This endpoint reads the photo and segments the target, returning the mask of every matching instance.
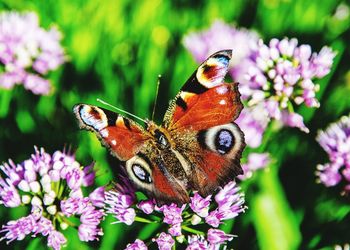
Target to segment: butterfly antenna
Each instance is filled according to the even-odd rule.
[[[133,114],[122,109],[116,107],[98,98],[97,97],[97,101],[111,108],[123,113],[128,115],[143,122],[147,124],[147,121]]]
[[[160,80],[162,76],[160,75],[158,75],[158,78],[156,90],[155,100],[152,113],[151,120],[154,120],[154,118],[157,102],[159,92]]]

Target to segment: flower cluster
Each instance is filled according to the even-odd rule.
[[[54,70],[64,62],[65,58],[63,49],[60,45],[61,35],[56,28],[51,28],[48,32],[39,26],[37,14],[33,13],[4,12],[0,14],[0,87],[10,89],[16,84],[22,84],[27,89],[31,91],[35,94],[41,94],[45,95],[49,93],[51,87],[49,81],[43,78],[48,72]]]
[[[298,39],[285,39],[280,40],[272,39],[267,46],[260,40],[250,57],[252,64],[243,73],[246,79],[240,88],[243,98],[247,99],[250,106],[262,102],[270,117],[282,121],[286,126],[297,127],[306,132],[308,131],[303,122],[303,117],[294,112],[294,108],[303,103],[308,107],[319,107],[319,103],[315,95],[320,86],[314,83],[314,79],[321,78],[328,74],[332,65],[335,54],[329,47],[323,47],[319,53],[312,53],[311,46],[303,44],[298,46]]]
[[[257,45],[259,37],[255,32],[247,30],[243,28],[238,29],[238,28],[231,26],[221,21],[215,21],[212,25],[208,30],[202,32],[196,33],[196,32],[188,34],[184,39],[184,45],[192,54],[197,62],[203,62],[210,55],[220,50],[229,49],[233,49],[234,55],[230,62],[232,69],[231,74],[232,72],[234,76],[236,71],[241,67],[243,61],[247,59]]]
[[[316,139],[324,150],[328,153],[329,158],[330,162],[325,164],[319,164],[317,167],[317,171],[316,173],[319,178],[319,181],[328,187],[337,185],[341,182],[345,183],[344,189],[345,193],[350,193],[350,116],[343,116],[338,122],[328,125],[330,126],[323,131],[320,131]]]
[[[271,161],[270,155],[267,153],[255,153],[253,152],[248,155],[247,160],[246,162],[242,164],[242,168],[244,173],[243,175],[239,175],[238,178],[242,180],[248,179],[248,178],[252,177],[253,173],[259,169],[263,169],[266,168]]]
[[[106,192],[106,198],[107,212],[115,216],[119,221],[129,225],[135,221],[153,223],[164,223],[168,225],[167,232],[161,232],[157,238],[152,239],[158,246],[159,249],[164,250],[171,249],[176,243],[183,244],[188,244],[187,249],[215,249],[233,239],[232,235],[227,234],[223,231],[216,228],[226,220],[230,220],[236,217],[245,210],[243,194],[239,193],[240,189],[235,182],[231,182],[226,185],[215,195],[213,200],[211,195],[207,197],[202,197],[196,192],[191,196],[189,204],[185,204],[180,207],[174,203],[163,205],[159,207],[154,200],[139,201],[136,205],[134,205],[137,201],[128,196],[128,189],[120,189]],[[138,239],[133,243],[128,245],[126,249],[147,249],[146,244]],[[205,232],[194,229],[200,225],[202,229],[204,224],[208,226]],[[151,215],[152,221],[143,217]],[[201,248],[197,248],[194,246],[204,246]],[[132,216],[124,216],[129,213]]]
[[[14,207],[25,206],[30,207],[31,212],[28,216],[9,222],[3,226],[1,232],[4,236],[0,240],[7,240],[8,243],[15,240],[22,240],[25,236],[30,234],[34,237],[40,234],[47,237],[47,245],[55,249],[60,249],[66,242],[66,238],[58,229],[65,230],[69,225],[76,226],[68,217],[74,216],[79,216],[80,220],[80,224],[78,228],[80,241],[89,241],[96,240],[99,235],[102,235],[102,231],[98,226],[104,215],[103,209],[99,209],[104,205],[104,188],[99,188],[92,192],[88,197],[84,197],[82,187],[92,186],[95,176],[93,169],[93,165],[83,167],[75,160],[74,155],[59,151],[56,151],[52,156],[45,152],[43,148],[39,149],[35,148],[35,152],[31,157],[20,164],[15,164],[12,160],[0,166],[4,178],[0,177],[0,203],[7,207]]]
[[[135,194],[136,190],[135,188],[125,175],[121,174],[119,177],[119,182],[115,186],[114,190],[111,190],[105,193],[105,206],[106,212],[114,215],[117,220],[126,224],[130,225],[134,222],[136,214],[135,209],[131,207],[135,200]]]
[[[245,137],[245,141],[247,145],[251,148],[256,148],[261,145],[264,133],[269,122],[269,118],[262,104],[251,107],[248,107],[242,110],[241,114],[235,122],[237,123],[244,133]]]

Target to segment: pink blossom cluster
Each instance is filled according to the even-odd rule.
[[[146,200],[140,201],[135,205],[136,201],[135,197],[127,196],[132,193],[130,187],[122,189],[120,187],[116,190],[106,191],[106,210],[121,222],[129,225],[133,223],[139,216],[143,216],[141,222],[148,219],[143,218],[148,215],[152,215],[152,220],[157,217],[159,221],[168,225],[167,232],[162,232],[155,238],[152,241],[156,243],[161,250],[171,249],[174,244],[187,244],[188,249],[196,249],[190,246],[195,244],[194,236],[191,229],[200,225],[206,225],[210,228],[206,230],[207,239],[200,238],[201,243],[206,242],[207,246],[216,247],[226,243],[228,240],[232,240],[232,236],[216,228],[226,220],[230,220],[236,217],[245,210],[243,194],[239,193],[240,189],[235,182],[230,182],[221,189],[212,200],[212,194],[207,197],[201,197],[196,191],[190,198],[190,203],[179,206],[173,203],[160,206],[157,205],[154,200]],[[128,245],[126,249],[147,249],[146,243],[138,239],[133,243]],[[201,232],[203,236],[206,234]],[[185,237],[189,237],[187,241]]]
[[[303,117],[295,112],[294,109],[303,103],[308,107],[319,107],[319,103],[315,95],[320,86],[313,80],[322,78],[329,73],[332,65],[335,54],[330,47],[323,47],[319,53],[312,53],[311,46],[305,44],[299,45],[297,39],[291,39],[285,38],[281,40],[272,39],[267,46],[260,40],[257,47],[255,48],[250,56],[251,64],[243,72],[245,80],[242,80],[242,84],[240,88],[243,98],[247,100],[250,106],[262,102],[270,117],[279,120],[286,125],[292,127],[297,127],[306,132],[309,132],[303,122]]]
[[[350,116],[343,116],[339,121],[331,124],[323,131],[319,132],[316,139],[324,150],[326,151],[329,157],[329,162],[324,164],[319,164],[317,167],[317,171],[316,173],[321,183],[328,187],[335,186],[341,183],[341,182],[345,183],[344,190],[345,193],[350,193]]]
[[[7,207],[15,207],[24,206],[29,207],[31,211],[30,215],[8,223],[2,227],[1,233],[5,234],[0,240],[7,240],[8,243],[14,240],[22,240],[25,236],[30,234],[35,237],[39,234],[47,236],[48,246],[59,250],[66,242],[66,238],[57,228],[64,230],[71,224],[67,218],[73,216],[79,216],[80,222],[78,229],[78,234],[81,241],[92,241],[97,239],[102,234],[102,230],[99,225],[104,216],[104,212],[102,208],[104,205],[104,187],[98,188],[87,197],[84,197],[82,187],[90,186],[94,183],[95,173],[93,170],[93,165],[83,167],[76,161],[74,155],[64,152],[56,151],[52,156],[45,152],[43,148],[39,149],[35,147],[35,152],[30,158],[19,164],[15,164],[12,160],[0,166],[0,169],[6,178],[0,177],[0,203]]]
[[[27,89],[38,95],[46,95],[50,92],[51,86],[49,82],[44,77],[48,72],[57,69],[65,60],[64,51],[60,44],[61,36],[60,32],[54,27],[47,31],[39,26],[38,18],[36,14],[31,12],[27,13],[20,13],[19,12],[1,12],[0,18],[0,87],[8,89],[13,88],[14,85],[21,84]]]

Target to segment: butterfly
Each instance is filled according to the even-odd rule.
[[[183,204],[189,202],[189,191],[197,191],[203,197],[213,193],[217,188],[226,184],[237,176],[243,173],[240,163],[241,154],[245,146],[243,133],[234,121],[239,115],[243,107],[241,101],[237,83],[225,83],[224,79],[227,72],[232,54],[232,50],[223,50],[213,54],[205,60],[185,83],[170,105],[165,114],[162,124],[158,125],[150,120],[146,120],[145,127],[122,115],[99,107],[86,104],[76,104],[73,109],[81,128],[93,131],[114,156],[122,162],[129,179],[140,189],[156,200],[158,204],[171,203]]]

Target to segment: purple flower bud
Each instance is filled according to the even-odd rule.
[[[195,192],[193,197],[191,197],[191,201],[190,206],[193,211],[199,215],[199,216],[204,217],[208,216],[208,213],[211,199],[211,195],[210,195],[205,198],[201,197],[197,192]]]
[[[181,223],[173,225],[169,228],[168,232],[173,236],[180,236],[182,235],[181,228]]]
[[[67,241],[63,234],[61,232],[54,230],[52,230],[49,234],[47,239],[48,243],[47,245],[55,250],[60,250],[61,248],[61,246],[65,245]]]
[[[174,239],[170,235],[163,232],[162,232],[157,239],[152,239],[152,241],[156,242],[158,245],[159,250],[171,250],[172,247],[175,243]]]
[[[333,61],[336,55],[337,54],[333,52],[331,48],[327,47],[323,47],[317,56],[317,54],[314,54],[312,59],[312,63],[315,68],[315,73],[318,78],[321,78],[328,74],[333,63]]]
[[[217,228],[221,223],[221,221],[223,217],[222,217],[220,212],[216,208],[216,210],[210,212],[209,214],[205,219],[206,223],[213,227]]]
[[[140,201],[137,206],[140,209],[146,214],[150,214],[154,211],[155,205],[155,204],[153,200],[147,200],[143,201]]]
[[[97,187],[91,194],[90,192],[89,198],[93,205],[97,207],[104,207],[105,195],[105,188],[103,187]]]
[[[186,249],[187,250],[205,250],[209,249],[209,245],[207,241],[202,237],[196,236],[190,236],[188,240],[189,244]]]
[[[221,244],[227,242],[225,241],[230,241],[233,239],[233,235],[226,234],[224,231],[216,229],[209,229],[208,231],[207,238],[210,244]]]
[[[271,161],[270,156],[268,153],[250,153],[248,156],[247,162],[244,164],[242,164],[242,168],[245,174],[238,176],[239,179],[243,180],[251,177],[254,172],[259,169],[265,168],[270,162]]]
[[[170,205],[164,205],[159,209],[162,213],[163,211],[164,217],[163,222],[172,225],[181,223],[183,220],[181,214],[185,207],[185,205],[183,205],[180,209],[177,205],[173,203]]]
[[[281,119],[281,110],[279,109],[279,105],[277,101],[270,99],[268,99],[265,103],[265,107],[270,117],[279,120]]]
[[[103,235],[102,229],[99,228],[95,225],[91,224],[87,224],[81,223],[78,229],[78,231],[79,239],[82,241],[93,241],[97,239],[99,235],[100,236]]]
[[[61,209],[62,212],[68,217],[69,217],[76,214],[80,214],[82,211],[82,199],[78,198],[73,198],[71,197],[66,200],[62,200],[60,205]]]
[[[16,165],[10,158],[8,162],[9,163],[5,163],[2,165],[0,165],[0,170],[8,177],[12,184],[16,186],[23,178],[23,167],[20,165],[16,166]]]
[[[104,215],[104,214],[102,211],[102,210],[95,209],[95,207],[89,204],[83,210],[80,217],[80,220],[82,224],[92,225],[97,226],[101,221]]]
[[[127,250],[148,250],[147,246],[145,244],[142,240],[136,239],[134,243],[128,244],[126,248],[124,249]]]
[[[336,185],[341,181],[342,177],[342,176],[339,171],[342,165],[334,164],[327,163],[323,165],[319,164],[317,167],[317,171],[316,174],[319,178],[320,182],[321,182],[327,187],[335,186]]]
[[[54,169],[49,171],[49,175],[52,181],[54,182],[58,182],[60,179],[60,174],[59,170]]]
[[[24,79],[23,85],[25,88],[26,89],[32,91],[34,94],[39,95],[48,95],[51,89],[51,86],[48,80],[46,80],[39,76],[34,74],[27,74],[25,78]]]
[[[250,108],[244,108],[236,122],[245,134],[245,141],[250,148],[255,148],[261,145],[263,135],[269,121],[267,114],[262,105],[257,105]]]
[[[74,168],[69,171],[66,176],[67,184],[72,190],[74,190],[80,188],[82,184],[83,178],[83,172],[81,169],[77,168]]]
[[[121,209],[116,209],[114,215],[115,213],[115,217],[120,221],[126,224],[126,225],[130,225],[134,222],[136,215],[135,210],[133,208],[129,208],[125,209],[126,208],[119,208]]]
[[[93,185],[93,184],[95,180],[95,174],[96,176],[94,169],[93,171],[94,163],[93,163],[89,165],[85,167],[84,167],[83,171],[84,173],[83,180],[82,182],[83,186],[89,186]]]
[[[309,133],[309,129],[307,128],[303,122],[303,117],[300,115],[296,113],[290,113],[286,111],[283,111],[282,114],[281,118],[282,122],[290,127],[297,127],[299,128],[306,133]]]
[[[233,201],[232,198],[234,195],[235,199],[238,192],[240,189],[236,184],[234,181],[231,181],[222,188],[215,196],[215,200],[217,203],[219,207],[219,208],[228,207],[232,204]]]
[[[5,179],[5,180],[0,177],[0,204],[4,204],[7,207],[18,207],[21,203],[21,199],[19,194],[17,190],[13,184],[11,183],[10,179]]]

